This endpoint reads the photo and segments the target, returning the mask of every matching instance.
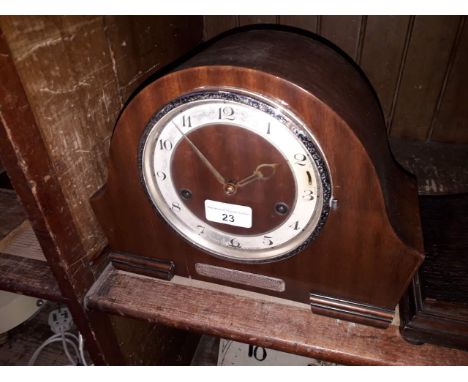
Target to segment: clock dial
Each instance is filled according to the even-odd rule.
[[[239,126],[216,124],[204,126],[186,134],[190,139],[218,170],[226,180],[226,184],[232,187],[227,189],[215,178],[187,141],[182,139],[175,149],[171,166],[171,172],[174,185],[186,207],[200,219],[216,228],[230,233],[244,235],[257,235],[271,231],[285,221],[294,207],[296,196],[296,186],[294,176],[287,160],[274,146],[261,136]],[[205,200],[210,200],[250,207],[252,211],[252,227],[236,226],[235,216],[226,217],[226,221],[219,223],[206,220],[205,207]],[[281,203],[287,206],[288,211],[278,213],[276,205]],[[258,171],[267,179],[256,177],[255,169],[263,165]],[[188,191],[190,195],[183,193]]]
[[[327,215],[330,196],[329,176],[323,156],[309,131],[290,113],[272,102],[254,95],[230,89],[214,91],[210,90],[200,91],[179,98],[156,113],[148,125],[141,143],[140,159],[142,176],[148,195],[163,218],[180,234],[195,245],[214,255],[237,261],[272,261],[292,255],[302,248],[317,234]]]

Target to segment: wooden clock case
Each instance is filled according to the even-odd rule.
[[[423,247],[415,180],[396,164],[389,149],[384,121],[379,103],[369,83],[357,67],[347,58],[324,42],[310,36],[283,30],[255,29],[237,31],[215,41],[173,71],[155,80],[133,97],[120,115],[111,141],[108,182],[92,199],[93,208],[109,240],[110,256],[114,266],[130,271],[168,279],[177,275],[235,287],[311,304],[313,312],[385,328],[392,321],[395,307],[423,259]],[[308,127],[319,143],[326,158],[332,183],[332,199],[329,215],[318,237],[298,254],[285,260],[258,264],[227,261],[203,252],[177,235],[157,213],[146,194],[140,179],[137,159],[140,140],[147,123],[154,114],[173,99],[203,87],[230,87],[246,90],[280,102],[299,117]],[[283,292],[253,286],[244,278],[247,273],[284,280],[286,288]],[[197,263],[235,271],[228,278],[223,276],[207,277],[196,272]]]

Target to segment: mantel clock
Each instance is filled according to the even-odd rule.
[[[95,212],[109,240],[110,257],[115,267],[170,280],[174,274],[309,303],[314,312],[382,327],[387,326],[393,317],[395,306],[422,260],[422,244],[415,181],[395,163],[389,150],[384,121],[378,101],[370,85],[355,65],[329,45],[310,36],[287,31],[263,29],[237,31],[213,42],[173,71],[154,80],[131,99],[119,117],[111,143],[108,182],[92,200]]]

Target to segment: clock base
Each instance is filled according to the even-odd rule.
[[[392,321],[395,313],[395,311],[390,309],[386,309],[370,305],[363,304],[314,293],[310,293],[310,303],[313,314],[314,313],[363,324],[381,328],[387,328]]]
[[[311,309],[313,313],[381,328],[387,328],[393,320],[395,311],[374,306],[328,296],[317,293],[310,293],[309,298]],[[112,251],[108,253],[108,257],[114,267],[118,269],[134,273],[170,281],[173,277],[175,273],[175,265],[173,261],[163,260],[139,256],[126,252]],[[227,280],[224,275],[224,280],[264,289],[269,289],[279,292],[284,291],[284,283],[282,280],[270,278],[263,276],[260,282],[276,285],[278,281],[283,285],[281,291],[267,286],[256,285],[259,284],[253,276],[260,277],[260,275],[243,272],[201,264],[196,264],[200,267],[217,269],[216,278],[222,278],[219,269],[226,271],[242,273],[242,276],[249,276],[247,282],[239,280]],[[209,277],[214,277],[213,274],[206,275],[197,271],[199,273]],[[251,284],[256,281],[257,284]]]

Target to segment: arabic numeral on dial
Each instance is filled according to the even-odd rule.
[[[181,207],[180,206],[177,202],[173,202],[171,208],[174,212],[179,212],[181,211]]]
[[[258,347],[253,345],[249,345],[248,356],[251,357],[255,358],[256,360],[261,362],[265,360],[267,357],[267,353],[266,349],[262,347]]]
[[[197,225],[198,233],[200,235],[202,235],[204,233],[205,229],[205,227],[200,225]]]
[[[182,125],[183,127],[187,127],[191,128],[192,127],[191,118],[190,116],[184,116],[186,115],[182,116]]]
[[[294,155],[294,159],[296,160],[295,164],[302,166],[305,166],[307,157],[306,156],[306,155],[299,153],[298,153]]]
[[[234,114],[235,113],[233,108],[226,106],[228,107],[223,107],[219,108],[218,118],[221,120],[224,119],[229,120],[233,120],[235,119]]]
[[[241,246],[238,240],[234,238],[232,239],[228,242],[228,246],[235,248],[241,248]]]
[[[157,177],[162,180],[165,180],[166,178],[167,177],[165,173],[161,171],[157,171],[156,174]]]
[[[158,146],[160,150],[164,150],[169,151],[171,150],[173,146],[171,141],[170,140],[166,140],[160,139],[158,143]]]
[[[299,225],[299,221],[296,221],[292,224],[288,226],[294,230],[298,230],[300,229]]]
[[[263,239],[263,244],[267,246],[271,246],[273,245],[273,241],[271,240],[272,238],[271,236],[267,236],[265,235]]]
[[[271,123],[269,122],[267,127],[267,131],[266,133],[268,136],[271,132]]]
[[[303,194],[302,198],[308,201],[310,201],[314,200],[314,198],[313,191],[311,190],[304,190],[304,194]]]

